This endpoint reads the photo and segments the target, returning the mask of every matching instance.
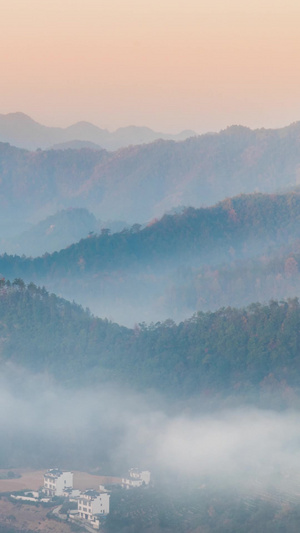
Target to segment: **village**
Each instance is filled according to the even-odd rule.
[[[141,471],[136,468],[130,468],[127,478],[108,478],[109,482],[108,486],[100,484],[97,489],[93,488],[82,490],[74,486],[74,474],[70,471],[64,471],[56,468],[47,470],[44,474],[43,479],[43,485],[37,490],[27,490],[15,492],[11,492],[10,497],[11,501],[25,504],[28,503],[48,505],[53,504],[52,509],[52,514],[54,518],[71,523],[79,525],[89,531],[99,530],[104,523],[110,511],[110,497],[111,485],[117,485],[124,490],[128,490],[146,486],[150,484],[151,475],[149,471]]]

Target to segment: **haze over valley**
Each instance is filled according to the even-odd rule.
[[[242,310],[222,309],[214,313],[201,313],[177,325],[171,322],[128,329],[94,317],[75,304],[58,298],[31,284],[26,286],[18,279],[11,284],[7,281],[1,284],[0,307],[1,333],[1,422],[5,429],[0,448],[0,466],[18,472],[21,466],[39,469],[60,464],[67,468],[120,476],[134,463],[151,469],[154,486],[126,493],[121,501],[118,491],[112,491],[112,513],[106,525],[108,531],[126,531],[123,521],[143,531],[150,527],[161,532],[176,517],[178,531],[192,531],[204,525],[209,531],[222,530],[225,523],[238,532],[242,518],[249,531],[262,522],[270,528],[279,522],[285,527],[296,527],[300,473],[297,468],[299,456],[299,366],[298,359],[300,307],[297,299],[263,306],[256,304]],[[215,512],[209,515],[212,504]],[[126,502],[125,510],[120,501]]]
[[[212,490],[218,501],[216,515],[223,525],[225,519],[221,504],[224,488],[230,496],[230,506],[242,505],[252,528],[251,505],[257,505],[264,514],[264,497],[271,501],[271,524],[282,501],[296,506],[300,474],[294,467],[298,460],[299,376],[298,360],[300,263],[299,231],[300,199],[298,188],[298,123],[279,130],[255,130],[238,127],[181,141],[161,141],[111,152],[83,147],[32,152],[1,143],[2,256],[0,260],[0,309],[3,424],[7,433],[1,444],[0,466],[4,468],[27,466],[38,469],[56,465],[116,475],[123,474],[134,462],[151,469],[158,485],[145,495],[144,505],[159,493],[165,509],[153,508],[141,530],[151,523],[155,531],[162,531],[161,515],[167,508],[166,495],[173,501],[172,479],[179,479],[183,491],[189,489],[188,509],[200,489],[203,505],[192,512],[197,524],[206,523]],[[193,531],[196,526],[179,522],[179,531]],[[216,517],[209,527],[217,531]],[[111,532],[117,526],[112,515]]]
[[[296,532],[299,507],[299,417],[300,397],[299,354],[300,309],[298,299],[300,288],[299,193],[299,123],[277,130],[255,130],[233,126],[218,133],[196,136],[183,141],[163,140],[109,151],[71,142],[58,149],[28,151],[5,142],[0,144],[0,203],[1,207],[0,308],[1,423],[5,430],[0,449],[0,467],[17,473],[22,468],[43,469],[56,466],[122,477],[133,464],[152,471],[152,486],[124,495],[114,488],[111,493],[112,506],[104,532],[167,531],[190,532],[240,531],[241,520],[250,533],[262,525],[272,531],[276,525]]]
[[[300,185],[299,4],[294,0],[217,1],[100,0],[2,0],[0,23],[1,108],[0,116],[0,533],[68,533],[82,531],[109,533],[299,533],[300,515]]]

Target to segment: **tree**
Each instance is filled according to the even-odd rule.
[[[15,278],[12,284],[15,287],[19,288],[20,290],[24,290],[25,288],[25,284],[23,280],[24,279],[19,278]]]

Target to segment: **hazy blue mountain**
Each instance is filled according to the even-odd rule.
[[[15,146],[32,150],[39,148],[44,148],[53,144],[53,138],[58,138],[60,143],[61,129],[59,128],[48,128],[38,123],[25,114],[17,111],[16,113],[0,114],[0,142],[7,142]]]
[[[101,235],[93,234],[61,251],[48,254],[41,258],[29,259],[4,255],[0,259],[0,273],[6,278],[18,278],[44,285],[50,290],[89,307],[100,316],[110,317],[119,322],[131,325],[138,321],[162,320],[168,318],[181,319],[200,309],[215,309],[223,305],[243,305],[252,301],[254,294],[256,300],[264,301],[276,296],[280,298],[297,295],[294,282],[299,260],[293,267],[292,261],[278,270],[279,278],[272,274],[272,258],[275,251],[289,244],[293,247],[299,236],[300,210],[300,193],[275,195],[244,195],[226,200],[210,208],[187,208],[180,214],[166,215],[160,220],[143,228],[138,224],[112,235],[104,229]],[[247,263],[251,260],[253,269],[247,269]],[[264,270],[263,265],[269,261],[269,267]],[[289,257],[289,252],[282,263]]]
[[[125,221],[110,220],[110,221],[99,220],[85,208],[68,208],[60,211],[33,225],[28,229],[8,239],[0,239],[0,253],[4,253],[37,257],[47,253],[53,253],[69,246],[92,234],[99,234],[103,231],[113,233],[120,231],[129,226]]]
[[[87,209],[79,208],[70,209],[60,211],[33,226],[19,235],[14,237],[7,241],[0,241],[1,250],[13,254],[32,256],[44,255],[46,252],[50,253],[59,250],[68,246],[86,236],[91,232],[99,231],[99,226],[95,217]]]
[[[60,143],[58,143],[52,146],[51,149],[56,150],[66,150],[70,149],[75,150],[79,150],[85,148],[93,150],[102,150],[102,149],[99,145],[89,141],[74,140],[72,141],[68,141]]]
[[[12,225],[19,226],[12,233],[17,233],[29,224],[35,223],[60,210],[72,207],[84,207],[94,213],[97,218],[125,220],[132,224],[138,222],[142,223],[161,216],[166,212],[179,205],[192,205],[196,207],[211,205],[227,197],[256,191],[271,192],[296,187],[299,181],[300,149],[300,123],[278,130],[252,130],[241,127],[231,127],[218,134],[212,134],[191,138],[183,142],[160,141],[140,146],[133,146],[113,152],[102,150],[51,150],[30,152],[13,147],[6,143],[0,144],[0,217],[1,231],[7,233]]]
[[[69,469],[95,469],[120,475],[125,466],[144,465],[152,471],[154,486],[138,491],[111,491],[111,512],[104,527],[108,533],[135,531],[193,533],[280,531],[299,532],[299,460],[300,352],[300,194],[299,190],[300,122],[279,130],[252,130],[238,126],[179,142],[159,140],[149,128],[122,128],[113,133],[84,122],[65,128],[46,128],[20,113],[0,118],[0,184],[0,237],[3,254],[0,258],[0,345],[1,421],[0,467],[62,465]],[[15,515],[10,514],[2,528],[17,531]],[[75,303],[74,299],[104,318],[98,318]],[[9,146],[9,142],[34,151]],[[119,219],[130,220],[129,228]],[[126,144],[130,147],[108,152]],[[57,297],[53,291],[73,302]],[[183,139],[193,132],[183,132]],[[131,327],[119,326],[116,320]],[[27,258],[23,254],[42,257]]]
[[[114,132],[110,132],[106,129],[102,129],[88,122],[82,121],[70,126],[66,128],[53,127],[49,127],[42,125],[35,121],[25,114],[20,112],[5,114],[0,115],[0,141],[9,143],[15,146],[32,150],[39,148],[44,149],[50,148],[58,144],[70,142],[75,140],[89,142],[106,149],[113,150],[133,144],[139,144],[148,143],[158,139],[165,139],[182,140],[197,134],[192,131],[183,131],[177,135],[167,134],[160,132],[155,132],[149,128],[143,127],[132,126],[120,128]]]
[[[0,467],[62,465],[67,469],[92,468],[120,475],[123,466],[144,465],[153,472],[154,486],[124,493],[119,488],[111,493],[111,512],[104,527],[110,533],[129,531],[195,533],[279,531],[299,532],[299,489],[300,323],[300,194],[299,189],[300,123],[278,130],[251,130],[239,127],[181,142],[159,141],[110,153],[85,141],[61,141],[60,149],[31,152],[0,144],[0,226],[3,251],[15,244],[14,253],[42,253],[43,257],[29,258],[4,253],[0,258],[0,345],[1,421]],[[70,128],[72,136],[83,130],[89,135],[107,135],[85,122]],[[123,229],[122,222],[109,222],[117,216],[131,221],[132,227]],[[102,320],[75,303],[74,299],[93,310]],[[39,125],[40,140],[50,133]],[[38,138],[38,127],[29,123]],[[153,218],[146,226],[137,223]],[[292,192],[274,193],[281,188]],[[116,320],[131,327],[117,325]],[[54,292],[73,302],[57,297]]]

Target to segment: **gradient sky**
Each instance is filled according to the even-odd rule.
[[[253,127],[280,127],[300,119],[300,0],[253,0],[249,2],[232,0],[0,0],[0,66],[1,70],[0,101],[0,113],[23,111],[39,122],[49,125],[66,126],[79,120],[87,120],[111,130],[131,124],[146,125],[156,130],[174,132],[184,129],[193,129],[200,133],[219,130],[231,124],[241,124]]]

